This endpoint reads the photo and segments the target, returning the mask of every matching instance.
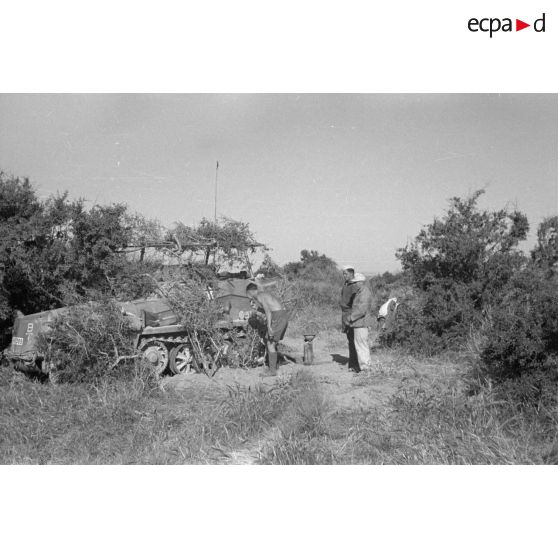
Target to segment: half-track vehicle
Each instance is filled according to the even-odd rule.
[[[25,372],[40,372],[44,369],[43,362],[45,357],[38,352],[36,341],[37,334],[47,331],[49,326],[57,316],[63,315],[67,310],[66,308],[52,310],[26,315],[19,313],[14,322],[11,343],[3,353],[2,357],[12,363],[16,369]]]
[[[239,346],[247,336],[249,322],[254,325],[254,312],[246,293],[246,286],[251,282],[252,270],[247,251],[264,245],[253,243],[239,248],[248,271],[218,273],[207,281],[207,295],[219,303],[222,311],[221,319],[214,325],[222,333],[223,347],[200,346],[199,340],[186,325],[179,323],[179,319],[164,296],[159,296],[118,303],[124,315],[128,316],[137,334],[133,340],[134,347],[140,350],[158,375],[168,371],[174,374],[207,371],[208,366],[216,366],[219,357],[226,356],[231,347]],[[28,315],[19,314],[14,321],[11,344],[1,355],[21,371],[47,374],[49,366],[37,348],[36,335],[47,330],[56,317],[67,312],[67,307]],[[177,257],[189,249],[193,254],[198,250],[204,252],[210,247],[218,246],[215,240],[211,241],[190,242],[187,248],[183,246],[175,236],[172,241],[144,243],[134,248],[141,250],[142,258],[146,248],[163,249]],[[181,275],[180,264],[176,270]]]
[[[201,371],[209,366],[216,366],[211,360],[219,349],[199,346],[186,325],[179,323],[179,319],[166,299],[161,296],[119,303],[122,313],[130,319],[130,323],[137,334],[133,340],[133,346],[142,352],[144,357],[153,367],[156,374],[160,375],[167,371],[173,374],[192,373]],[[219,304],[222,310],[222,317],[216,324],[216,328],[222,332],[225,343],[221,349],[221,356],[225,356],[231,347],[246,337],[249,321],[252,311],[246,292],[246,287],[250,281],[241,274],[221,275],[213,285],[208,286],[208,296],[214,298]],[[48,368],[44,362],[44,356],[38,351],[36,337],[39,333],[46,332],[56,317],[64,315],[68,307],[27,315],[20,314],[15,319],[12,331],[12,340],[10,346],[4,351],[3,356],[12,363],[17,370],[30,373],[35,372],[48,373]]]
[[[196,340],[192,338],[188,328],[181,323],[165,298],[157,298],[132,301],[121,305],[123,313],[135,319],[139,330],[135,344],[160,375],[167,370],[174,374],[198,372],[208,364],[205,357],[215,356],[216,347],[196,347]],[[221,277],[214,286],[208,289],[208,294],[218,302],[222,310],[222,318],[214,325],[222,332],[225,343],[220,349],[223,356],[240,340],[246,337],[249,322],[252,312],[249,299],[246,295],[246,287],[250,280],[236,277]]]

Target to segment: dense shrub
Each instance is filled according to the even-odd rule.
[[[91,383],[103,378],[114,376],[122,377],[132,375],[138,371],[136,362],[138,358],[133,346],[133,337],[136,332],[130,322],[122,313],[117,304],[110,301],[106,302],[69,307],[64,314],[57,316],[47,331],[39,334],[37,341],[39,352],[44,355],[44,370],[50,374],[52,380],[63,382],[82,382]]]
[[[385,301],[392,297],[398,297],[400,300],[410,293],[408,278],[401,272],[396,273],[386,272],[385,273],[372,276],[369,280],[369,286],[373,296],[373,307],[379,308]]]
[[[415,338],[431,340],[425,350],[456,349],[464,346],[471,328],[478,328],[482,320],[483,311],[497,299],[515,274],[525,266],[527,259],[517,248],[518,243],[525,239],[528,228],[527,218],[518,211],[482,211],[476,206],[483,191],[479,190],[466,199],[452,198],[448,212],[442,219],[436,218],[433,223],[423,228],[412,243],[397,253],[405,273],[417,292],[417,302],[413,312],[399,312],[398,322],[401,331],[413,332],[413,340],[401,334],[397,338],[401,344],[416,347]]]
[[[558,216],[553,216],[545,219],[539,226],[537,232],[537,244],[532,253],[532,259],[542,268],[551,273],[558,262]]]
[[[503,210],[492,212],[480,210],[477,206],[478,199],[485,191],[479,190],[465,199],[455,197],[450,200],[450,207],[443,219],[436,218],[433,223],[424,227],[410,245],[398,251],[397,256],[401,261],[404,271],[408,271],[414,284],[422,290],[427,290],[429,285],[443,279],[469,284],[486,277],[486,268],[490,266],[494,257],[514,253],[520,240],[524,240],[529,229],[527,218],[520,212]]]
[[[149,220],[131,216],[123,204],[98,205],[86,210],[84,200],[70,201],[66,193],[55,195],[43,201],[38,196],[28,180],[8,176],[0,171],[0,327],[9,327],[15,309],[27,314],[72,304],[81,298],[89,299],[104,295],[132,298],[151,292],[152,286],[144,276],[155,268],[146,261],[132,260],[127,257],[127,250],[140,238],[150,234],[157,227]]]
[[[441,351],[446,348],[445,339],[437,335],[428,328],[420,299],[414,299],[409,298],[404,303],[400,304],[397,310],[396,328],[379,332],[378,341],[380,345],[389,347],[396,346],[403,347],[412,353],[431,356]]]
[[[285,276],[292,284],[292,290],[296,295],[298,302],[302,304],[329,306],[338,306],[342,281],[342,276],[335,262],[329,257],[314,250],[302,250],[300,261],[286,264],[283,269]]]
[[[331,315],[339,309],[340,295],[343,279],[336,263],[329,257],[314,250],[302,250],[300,261],[287,263],[282,269],[283,279],[279,282],[277,293],[286,305],[296,323],[295,329],[308,333],[317,333],[332,327]],[[336,314],[335,316],[335,326],[338,322]]]
[[[286,264],[283,269],[284,273],[288,279],[302,278],[312,281],[331,281],[336,282],[340,281],[340,273],[336,263],[329,257],[314,250],[305,250],[301,250],[301,256],[299,262],[291,262]]]
[[[410,246],[398,252],[404,269],[414,286],[415,294],[404,301],[398,309],[397,328],[383,339],[384,343],[401,345],[415,352],[431,355],[443,350],[460,349],[468,346],[473,357],[470,379],[472,385],[477,387],[491,383],[504,399],[549,411],[557,402],[555,394],[558,381],[558,280],[555,273],[556,253],[556,218],[547,218],[538,229],[538,242],[529,261],[517,248],[518,241],[523,239],[528,228],[527,220],[520,213],[503,211],[488,213],[477,210],[476,203],[481,191],[466,200],[454,199],[445,218],[425,227]]]
[[[238,335],[233,331],[221,328],[219,323],[223,318],[223,310],[220,304],[213,298],[209,296],[209,289],[207,281],[198,276],[191,275],[177,282],[165,286],[161,291],[177,316],[180,323],[185,326],[196,360],[202,371],[213,375],[220,366],[228,366],[245,368],[254,366],[261,355],[261,348],[260,337],[257,331],[253,326],[257,323],[250,319],[245,335]]]
[[[507,388],[525,401],[540,402],[546,397],[546,392],[556,393],[555,383],[558,379],[558,276],[548,276],[542,269],[531,266],[515,275],[495,305],[488,309],[486,317],[478,333],[477,351],[478,355],[477,372],[483,377],[498,383],[506,383]]]
[[[405,272],[416,292],[399,306],[396,330],[385,336],[384,342],[403,346],[415,352],[430,354],[444,350],[468,347],[473,357],[470,380],[475,390],[489,382],[504,399],[521,403],[548,414],[557,403],[556,388],[558,380],[558,279],[556,274],[558,217],[548,217],[538,227],[537,242],[529,260],[517,247],[518,242],[524,239],[528,228],[527,220],[520,212],[503,210],[495,212],[480,211],[476,206],[481,190],[465,200],[454,198],[445,217],[424,228],[410,245],[398,252]]]
[[[269,278],[278,277],[283,275],[283,271],[282,267],[273,260],[270,255],[266,253],[260,266],[256,272],[256,275],[261,274]]]
[[[222,311],[216,301],[209,296],[208,285],[202,279],[192,277],[173,284],[162,290],[174,313],[178,316],[179,322],[185,326],[197,366],[203,371],[211,375],[215,373],[219,365],[219,359],[220,355],[219,348],[224,348],[224,339],[217,326],[217,322],[222,316]]]
[[[192,330],[196,330],[211,333],[216,332],[216,323],[222,316],[222,311],[219,305],[214,299],[209,296],[208,284],[200,278],[190,277],[182,280],[165,286],[161,291],[178,317],[180,323]]]
[[[295,296],[296,304],[301,308],[308,306],[314,306],[332,308],[338,308],[341,288],[340,282],[336,283],[320,282],[312,281],[304,279],[298,279],[293,282],[293,289]]]

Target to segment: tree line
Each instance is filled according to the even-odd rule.
[[[194,256],[214,271],[221,265],[241,261],[245,251],[253,251],[259,246],[247,224],[227,218],[214,222],[204,219],[196,227],[178,223],[164,228],[158,221],[130,211],[125,204],[97,204],[89,208],[83,199],[71,200],[66,192],[41,199],[28,179],[11,176],[0,171],[0,329],[10,328],[15,311],[28,314],[104,297],[130,300],[151,294],[155,288],[153,276],[170,256],[189,256],[182,259],[191,264]]]

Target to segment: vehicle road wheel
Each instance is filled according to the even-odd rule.
[[[160,377],[167,367],[169,363],[169,353],[167,348],[163,342],[155,340],[145,340],[140,344],[140,349],[143,353],[143,357],[147,363],[153,367],[156,376]]]
[[[169,359],[169,369],[175,374],[192,374],[196,372],[194,360],[192,352],[188,344],[181,344],[171,348]]]

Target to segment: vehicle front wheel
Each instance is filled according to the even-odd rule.
[[[181,344],[171,348],[169,359],[169,369],[175,374],[192,374],[196,372],[194,358],[190,346],[187,344]]]
[[[151,340],[147,339],[142,342],[139,348],[143,353],[143,357],[147,363],[153,367],[154,372],[157,377],[161,376],[169,363],[169,351],[163,342],[156,340]]]

